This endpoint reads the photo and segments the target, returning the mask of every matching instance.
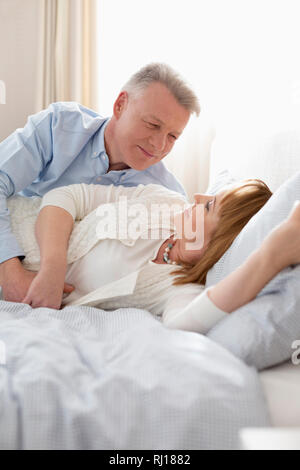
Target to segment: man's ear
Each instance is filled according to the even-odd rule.
[[[128,103],[128,95],[127,91],[122,91],[118,96],[114,104],[113,109],[114,116],[118,119],[126,108]]]

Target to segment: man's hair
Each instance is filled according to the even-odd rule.
[[[187,263],[179,259],[182,268],[171,272],[172,275],[179,274],[180,276],[173,281],[173,285],[189,283],[197,283],[205,286],[207,273],[223,255],[231,245],[237,236],[248,222],[264,205],[272,195],[271,191],[263,181],[258,179],[249,179],[235,185],[225,193],[220,202],[219,213],[219,219],[217,227],[207,247],[200,260],[195,264]]]
[[[188,110],[192,115],[193,111],[198,116],[200,112],[200,106],[199,101],[196,95],[182,77],[168,65],[164,63],[150,63],[142,68],[132,76],[124,86],[121,91],[127,91],[129,95],[134,95],[148,87],[148,86],[154,82],[158,82],[165,85],[181,106]]]

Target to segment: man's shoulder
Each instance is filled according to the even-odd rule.
[[[74,101],[57,101],[57,102],[50,103],[49,108],[60,112],[71,113],[87,114],[92,116],[95,117],[99,117],[103,119],[106,119],[96,111],[81,104],[81,103]]]
[[[71,130],[76,131],[80,130],[90,132],[90,130],[94,130],[100,127],[108,118],[101,115],[96,111],[92,109],[88,108],[81,104],[75,101],[65,102],[60,101],[49,104],[48,110],[53,113],[54,119],[55,121],[59,122],[62,127],[67,130]]]
[[[186,193],[184,188],[178,180],[166,167],[164,163],[161,161],[153,165],[145,170],[145,171],[151,179],[151,181],[155,184],[161,185],[170,190],[179,193],[185,197],[186,197]]]

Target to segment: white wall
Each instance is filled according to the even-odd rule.
[[[128,77],[146,63],[152,61],[167,62],[185,76],[199,96],[202,109],[194,135],[189,124],[165,162],[181,181],[190,193],[206,189],[207,165],[212,134],[225,135],[229,144],[225,148],[229,151],[237,136],[246,129],[253,140],[258,132],[264,134],[274,129],[289,128],[300,121],[300,70],[299,51],[300,39],[299,16],[299,0],[126,0],[102,0],[99,21],[99,48],[100,52],[99,71],[100,82],[99,99],[99,108],[104,115],[110,113],[113,101]]]
[[[38,40],[38,16],[39,0],[0,0],[0,80],[4,81],[6,86],[6,104],[0,104],[0,142],[17,128],[25,125],[28,115],[35,113],[35,99]]]
[[[293,123],[300,123],[300,67],[299,54],[300,34],[298,8],[299,0],[189,0],[185,3],[180,0],[100,0],[99,29],[99,113],[106,115],[111,114],[113,103],[121,87],[133,72],[146,63],[153,60],[165,61],[184,74],[199,96],[202,110],[197,126],[189,124],[182,137],[165,161],[167,165],[188,189],[188,194],[206,189],[210,146],[215,130],[217,136],[226,135],[229,152],[235,137],[247,128],[255,141],[256,129],[264,134],[275,127],[289,129]],[[0,104],[0,141],[18,127],[23,127],[29,115],[37,112],[34,95],[37,87],[39,11],[42,0],[0,0],[0,79],[6,83],[6,105]]]

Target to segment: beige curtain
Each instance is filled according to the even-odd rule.
[[[6,104],[6,89],[5,82],[1,80],[0,81],[0,104]]]
[[[98,102],[98,59],[98,39],[97,32],[98,4],[99,0],[40,0],[39,6],[40,28],[39,33],[38,64],[38,83],[36,95],[36,111],[46,108],[51,103],[57,101],[77,101],[88,107],[96,109]]]

